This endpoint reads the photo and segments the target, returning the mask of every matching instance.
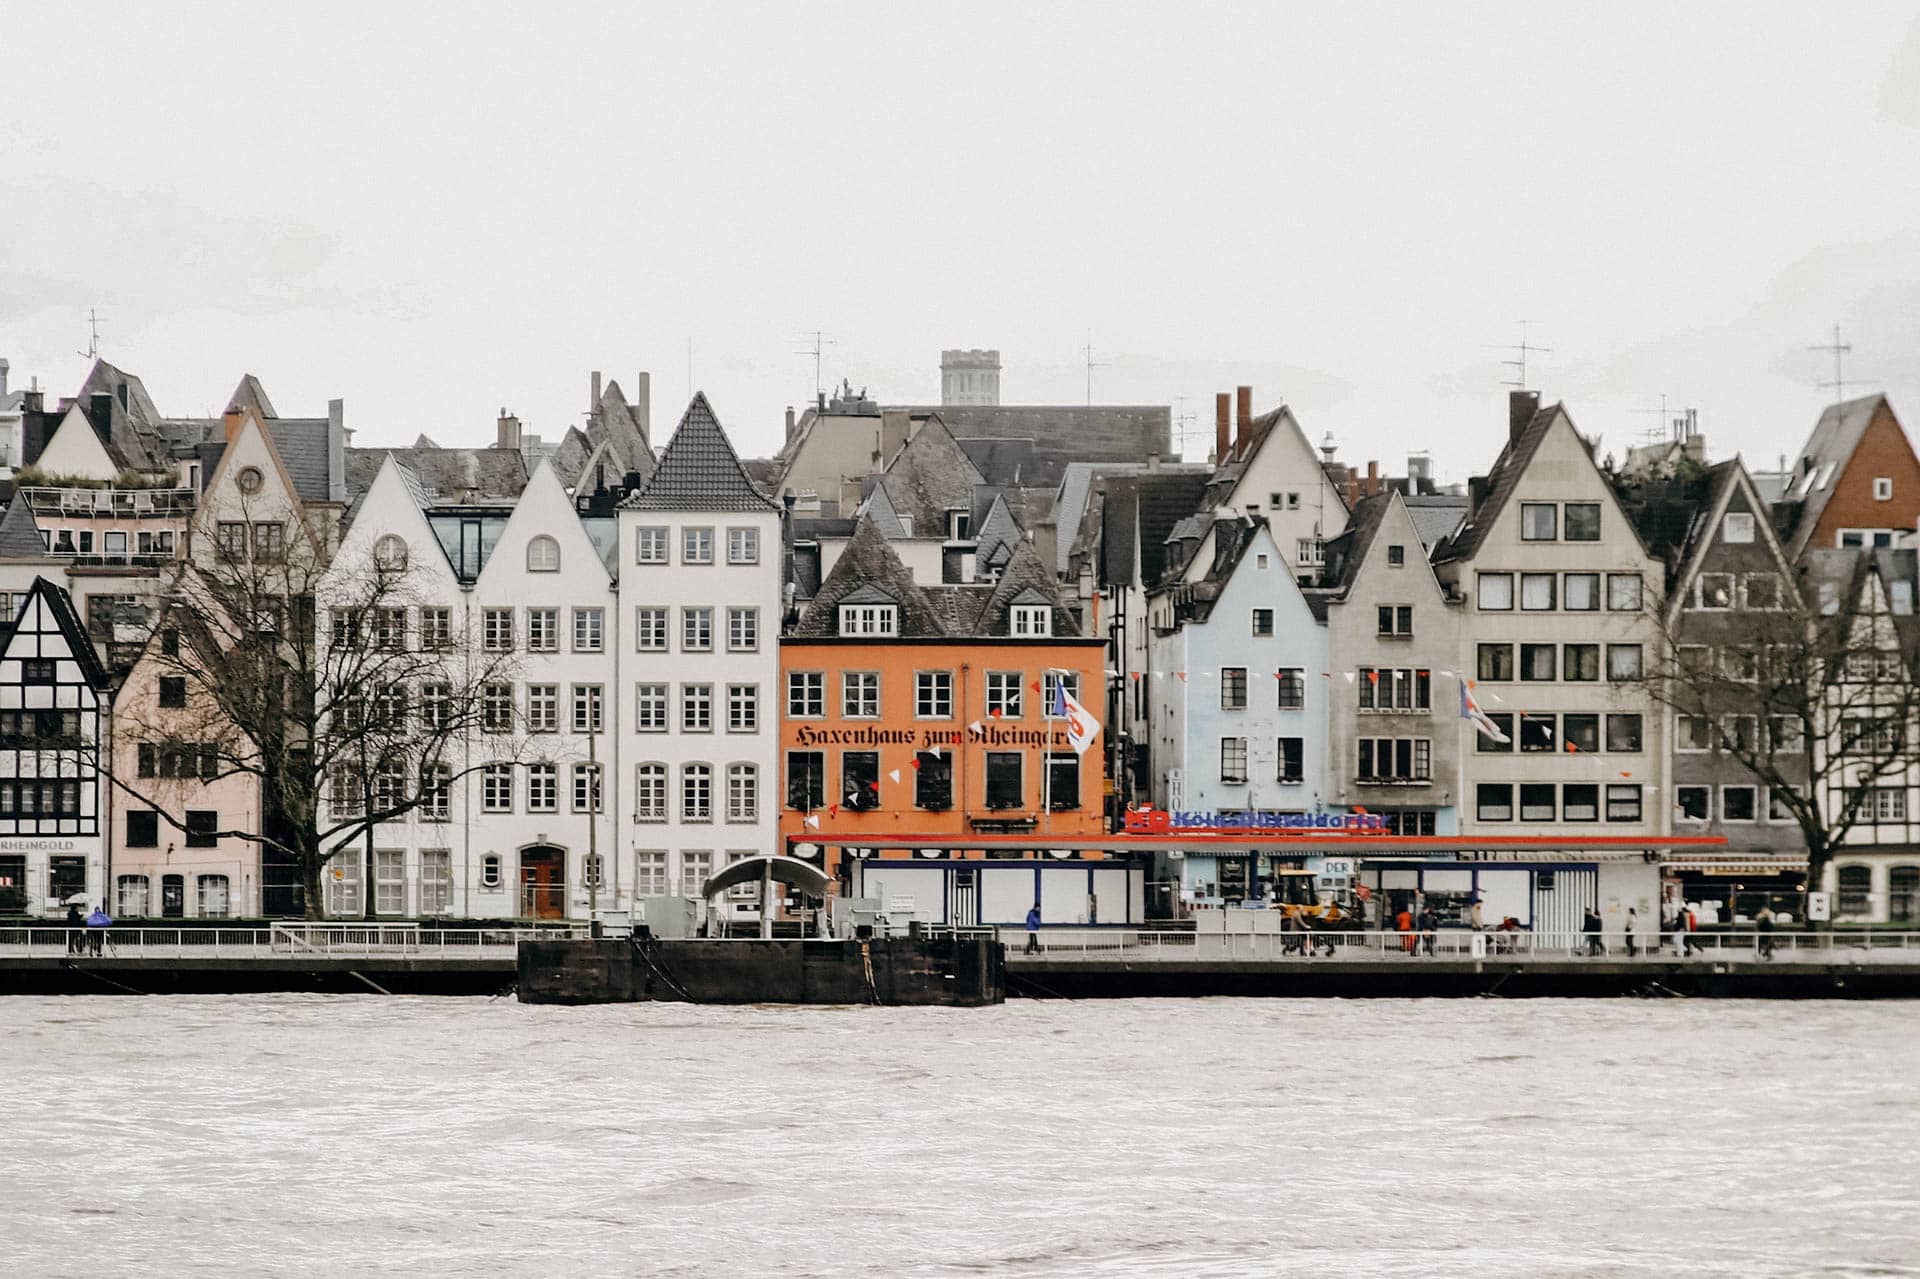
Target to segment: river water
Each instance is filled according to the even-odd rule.
[[[500,1000],[292,996],[0,999],[0,1072],[10,1101],[0,1125],[0,1272],[23,1275],[252,1274],[721,1275],[1835,1275],[1920,1274],[1920,1007],[1909,1004],[1591,1001],[1022,1001],[976,1010],[524,1006]]]

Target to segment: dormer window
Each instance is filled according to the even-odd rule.
[[[950,540],[967,540],[971,537],[970,516],[966,510],[955,508],[949,508],[946,513],[947,517],[947,535]]]
[[[839,610],[839,634],[844,637],[889,637],[898,635],[898,610],[895,604],[842,604]]]
[[[1011,634],[1016,637],[1046,637],[1051,635],[1052,609],[1043,605],[1016,605],[1011,608],[1010,619]]]
[[[560,552],[556,539],[547,535],[539,535],[529,541],[526,552],[526,566],[528,572],[558,572],[560,568]]]

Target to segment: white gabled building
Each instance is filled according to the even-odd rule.
[[[782,546],[779,506],[751,482],[703,394],[695,395],[648,481],[617,507],[619,605],[616,824],[624,877],[638,896],[697,895],[709,874],[734,859],[773,852],[777,844],[778,648],[782,611]]]

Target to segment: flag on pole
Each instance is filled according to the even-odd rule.
[[[1460,716],[1473,722],[1480,733],[1501,744],[1508,744],[1512,739],[1498,727],[1482,709],[1471,691],[1471,681],[1462,680],[1460,684]]]
[[[1083,755],[1099,734],[1099,724],[1073,696],[1066,691],[1064,679],[1056,678],[1050,680],[1052,699],[1047,711],[1049,717],[1064,720],[1069,743],[1078,755]]]

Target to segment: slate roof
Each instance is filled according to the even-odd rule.
[[[328,449],[329,423],[327,419],[297,419],[275,418],[261,423],[270,435],[298,495],[306,502],[326,502],[330,498]]]
[[[347,450],[348,492],[356,503],[370,487],[386,457],[391,456],[408,468],[436,503],[455,504],[464,501],[486,504],[514,501],[524,489],[530,476],[523,456],[518,450],[485,448],[351,448]]]
[[[1342,533],[1326,543],[1325,550],[1329,586],[1343,595],[1351,588],[1368,553],[1395,495],[1389,492],[1362,498],[1352,510],[1348,525]]]
[[[1527,468],[1557,416],[1564,413],[1563,404],[1538,407],[1521,432],[1509,440],[1486,477],[1487,494],[1468,514],[1458,529],[1434,550],[1432,558],[1437,563],[1469,559],[1474,556],[1520,482]]]
[[[48,558],[45,543],[26,499],[16,492],[6,506],[4,514],[0,516],[0,559],[13,560],[35,560]]]
[[[892,460],[880,480],[897,515],[912,521],[912,532],[919,536],[944,536],[948,509],[973,510],[975,489],[984,478],[938,417],[930,417]]]
[[[229,398],[225,411],[232,412],[237,410],[252,409],[260,419],[271,419],[278,416],[264,387],[254,375],[249,373],[244,375]]]
[[[1468,509],[1468,498],[1459,494],[1403,494],[1403,500],[1424,547],[1428,552],[1457,529]]]
[[[1004,495],[995,495],[984,518],[974,529],[978,565],[983,569],[996,567],[1010,560],[1016,547],[1023,541],[1023,530],[1012,514]]]
[[[865,518],[873,520],[883,534],[889,538],[909,536],[895,509],[885,487],[876,485],[862,503],[856,514],[856,518]]]
[[[640,510],[727,511],[756,512],[779,509],[779,504],[758,488],[747,474],[702,391],[696,392],[648,482],[621,502],[620,509]]]
[[[1209,475],[1204,468],[1195,467],[1111,478],[1106,481],[1099,534],[1103,559],[1103,581],[1111,585],[1134,585],[1134,547],[1137,542],[1142,581],[1136,584],[1151,587],[1166,573],[1169,557],[1168,544],[1177,526],[1192,520],[1203,537],[1207,519],[1196,515]]]
[[[1811,536],[1835,490],[1837,482],[1879,410],[1888,403],[1885,394],[1875,394],[1827,406],[1788,474],[1785,499],[1798,503],[1788,547],[1790,555],[1797,555]]]
[[[1171,409],[1167,406],[1141,405],[1028,405],[942,406],[903,406],[912,414],[937,414],[957,439],[1026,439],[1043,449],[1056,449],[1075,459],[1140,460],[1151,454],[1172,457],[1175,452],[1171,442]]]

